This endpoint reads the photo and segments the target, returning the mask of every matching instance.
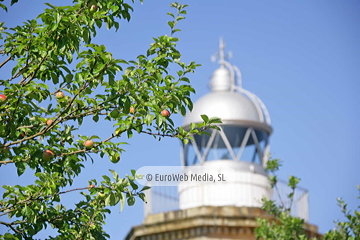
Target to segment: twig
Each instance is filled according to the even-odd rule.
[[[34,79],[38,71],[43,63],[46,59],[48,55],[48,51],[46,54],[39,63],[37,67],[30,78],[25,82],[26,78],[24,76],[22,79],[19,83],[20,84],[23,86],[27,85],[30,82]]]
[[[296,189],[294,187],[293,190],[291,194],[292,196],[290,200],[289,212],[291,212],[291,210],[294,198],[294,194]]]
[[[9,56],[4,62],[0,63],[0,68],[4,66],[5,64],[11,60],[11,56]]]
[[[171,135],[173,134],[168,134],[154,133],[146,131],[141,131],[141,132],[146,134],[155,136],[168,137],[175,137],[179,135],[177,134],[175,134]]]

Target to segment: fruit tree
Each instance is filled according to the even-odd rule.
[[[0,201],[0,217],[8,216],[8,222],[1,219],[0,224],[7,228],[7,232],[0,234],[0,239],[31,239],[50,224],[57,231],[57,235],[49,238],[56,239],[105,239],[110,236],[103,230],[106,215],[110,210],[106,207],[117,205],[122,209],[126,202],[130,207],[138,197],[145,201],[146,187],[141,189],[136,185],[135,180],[140,177],[132,170],[130,175],[123,178],[113,171],[100,182],[91,179],[83,188],[71,188],[74,178],[81,174],[84,167],[84,162],[96,155],[114,163],[119,162],[126,138],[131,138],[134,133],[152,135],[156,138],[167,137],[176,137],[186,143],[195,134],[202,134],[207,127],[216,128],[213,123],[218,123],[220,119],[203,117],[206,121],[196,125],[192,124],[189,132],[175,126],[170,116],[177,113],[185,114],[193,106],[189,96],[194,90],[189,84],[188,74],[194,71],[198,65],[193,62],[186,64],[179,59],[181,55],[177,48],[177,39],[174,35],[178,30],[177,23],[184,18],[186,5],[172,3],[175,13],[168,13],[172,19],[168,22],[170,34],[155,38],[146,52],[133,60],[115,59],[105,46],[94,43],[93,39],[100,28],[119,29],[119,20],[124,19],[130,21],[133,0],[128,3],[123,0],[74,0],[72,6],[54,6],[47,3],[47,9],[34,19],[13,28],[7,28],[6,23],[0,21],[0,171],[6,171],[9,166],[14,165],[20,178],[26,170],[32,172],[37,180],[22,186],[3,185],[5,191]],[[99,125],[102,120],[113,125],[113,131],[108,133],[108,137],[88,136],[87,130],[82,128],[84,119],[89,119]],[[73,208],[65,208],[62,204],[62,196],[70,192],[77,192],[83,195],[83,200],[75,204]],[[5,11],[14,3],[22,4],[16,0],[7,1],[0,0],[0,8]],[[4,71],[4,66],[11,66],[11,71]],[[169,73],[170,65],[174,75]],[[6,184],[5,178],[1,184]]]

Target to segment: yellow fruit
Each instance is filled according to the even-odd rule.
[[[130,107],[129,112],[132,114],[136,113],[135,112],[135,108],[134,107]]]
[[[105,193],[99,192],[96,194],[101,198],[105,196]]]
[[[98,10],[98,6],[96,5],[92,5],[90,8],[91,13],[92,12],[96,12]]]

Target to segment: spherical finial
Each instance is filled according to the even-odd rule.
[[[211,78],[210,85],[211,92],[212,91],[230,91],[232,86],[232,84],[231,75],[229,70],[223,66],[221,66],[214,72]]]

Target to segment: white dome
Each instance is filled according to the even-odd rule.
[[[185,127],[189,126],[191,122],[192,123],[198,123],[203,122],[201,115],[206,114],[209,118],[214,117],[219,117],[224,124],[231,123],[240,124],[245,126],[254,127],[259,127],[265,130],[269,133],[273,130],[271,128],[265,121],[265,117],[260,107],[246,96],[238,92],[231,92],[227,91],[223,92],[218,92],[211,92],[201,98],[197,101],[195,103],[192,111],[187,114],[184,120],[183,125]]]
[[[217,117],[221,119],[223,125],[246,127],[251,127],[255,129],[265,131],[270,135],[272,131],[270,117],[268,112],[264,104],[257,96],[241,87],[242,79],[240,70],[235,66],[226,61],[225,60],[224,48],[225,46],[221,38],[220,43],[220,50],[218,54],[220,67],[214,71],[210,81],[210,86],[211,92],[204,96],[194,103],[193,110],[187,114],[184,120],[183,125],[184,129],[188,129],[191,123],[199,123],[203,122],[201,115],[206,115],[210,118],[213,117]]]

